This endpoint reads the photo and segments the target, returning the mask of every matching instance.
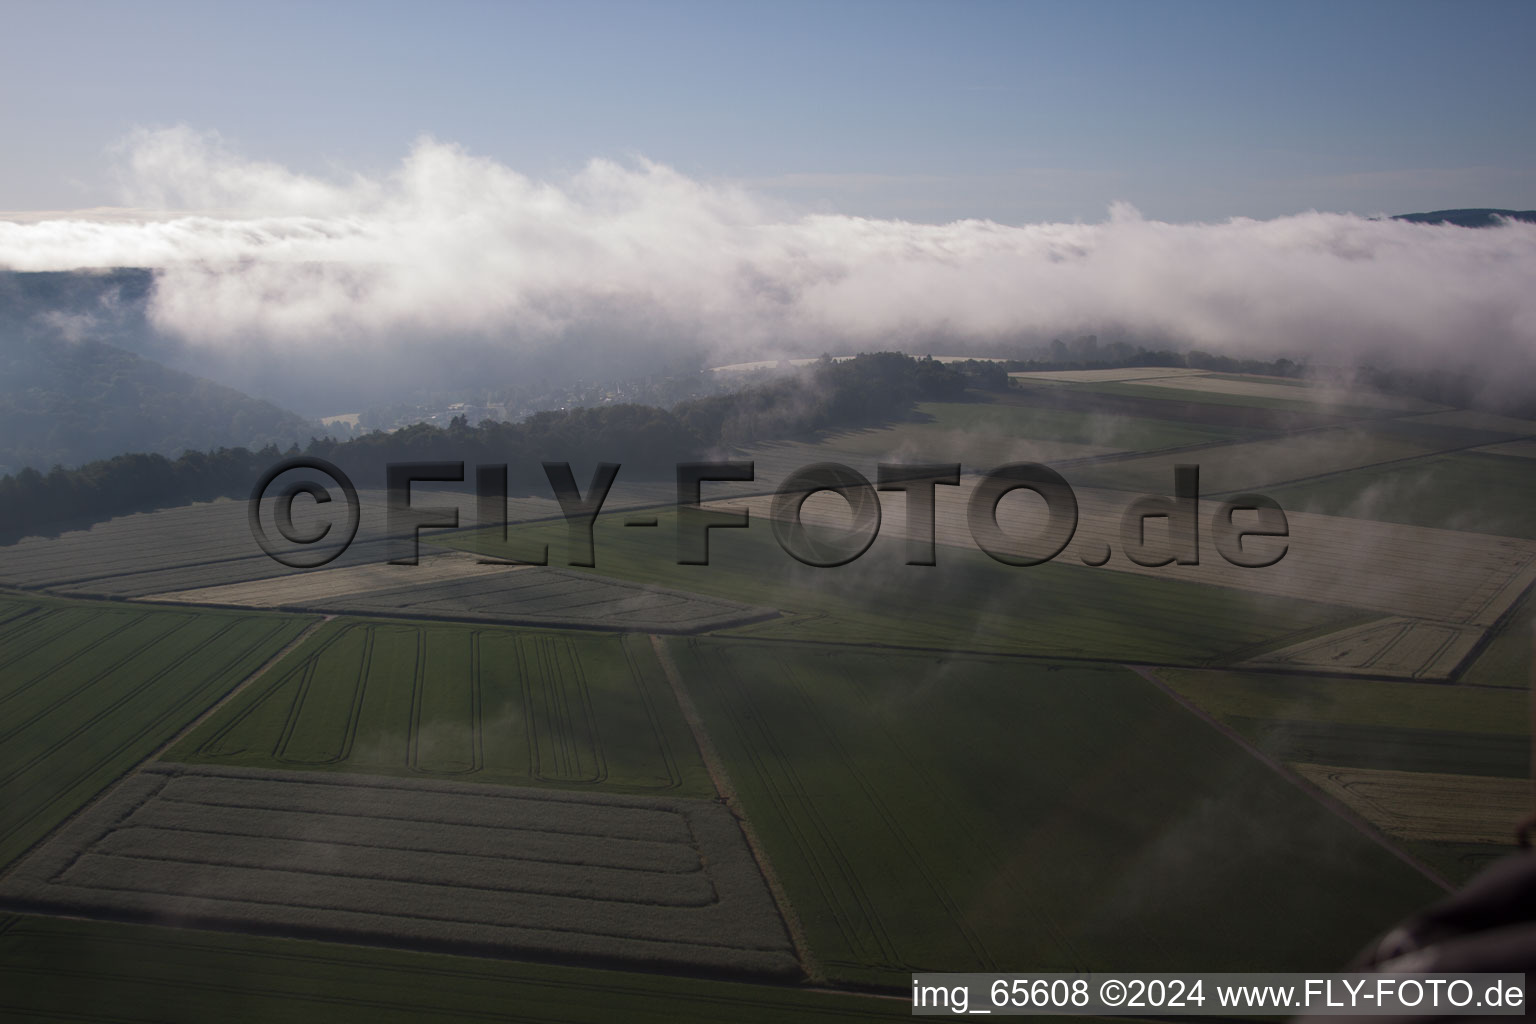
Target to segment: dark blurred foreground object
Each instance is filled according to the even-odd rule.
[[[1464,888],[1399,925],[1363,953],[1348,969],[1387,972],[1524,972],[1536,974],[1536,853],[1526,850],[1499,861],[1470,881]]]
[[[1410,918],[1368,947],[1346,970],[1382,973],[1536,973],[1536,853],[1527,848],[1490,866],[1459,891]],[[1510,1018],[1453,1014],[1424,1016],[1376,1016],[1365,1018],[1318,1016],[1299,1018],[1308,1021],[1476,1021],[1487,1022]],[[1522,847],[1533,823],[1522,826]]]

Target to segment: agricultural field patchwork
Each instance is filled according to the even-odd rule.
[[[902,569],[940,587],[972,566],[971,608],[983,594],[993,608],[1018,607],[1020,617],[1034,622],[1036,613],[1008,600],[1014,594],[1043,592],[1015,586],[1047,582],[1085,628],[1115,620],[1122,599],[1142,601],[1150,589],[1161,592],[1163,607],[1185,613],[1202,603],[1236,612],[1244,622],[1224,627],[1223,637],[1251,636],[1251,645],[1217,652],[1187,646],[1184,657],[1209,664],[1225,656],[1231,663],[1405,678],[1449,679],[1536,578],[1536,542],[1290,512],[1286,541],[1258,541],[1286,553],[1276,565],[1254,568],[1234,565],[1219,554],[1209,528],[1218,503],[1202,500],[1194,513],[1201,534],[1199,564],[1143,566],[1125,557],[1123,518],[1131,499],[1119,491],[1077,490],[1078,523],[1071,542],[1051,564],[1023,568],[1003,567],[979,557],[967,521],[967,500],[976,480],[964,477],[960,486],[937,495],[934,538],[945,547],[937,568],[889,567],[884,571],[896,581]],[[997,506],[997,522],[1009,536],[1036,536],[1047,528],[1044,504],[1010,497]],[[827,528],[840,528],[850,518],[841,499],[806,502],[801,520]],[[908,530],[903,496],[882,495],[881,536],[905,540]],[[788,615],[738,632],[814,638],[802,631],[815,622]],[[761,521],[773,514],[769,498],[717,502],[717,507],[746,507]],[[1181,656],[1151,646],[1119,656],[1131,660],[1164,661]],[[896,561],[897,553],[879,542],[864,559]],[[1179,636],[1176,623],[1157,623],[1165,641]],[[1258,621],[1282,628],[1264,636],[1250,631]],[[1065,644],[1073,628],[1061,627],[1059,653],[1076,653]],[[974,615],[979,639],[987,612]],[[1328,606],[1333,610],[1314,619],[1306,612]],[[1149,542],[1157,542],[1156,519],[1147,531]],[[1122,641],[1138,635],[1121,627]]]
[[[1097,607],[1112,607],[1121,582],[1089,584],[1083,573],[1130,573],[1196,585],[1325,603],[1356,611],[1337,614],[1331,629],[1296,628],[1289,634],[1225,652],[1231,662],[1292,671],[1325,671],[1389,678],[1451,679],[1463,669],[1491,628],[1536,581],[1535,520],[1528,511],[1536,497],[1536,461],[1466,453],[1475,446],[1535,425],[1516,420],[1437,413],[1381,418],[1365,423],[1311,429],[1272,439],[1216,444],[1176,453],[1090,460],[1061,469],[1076,494],[1079,519],[1070,543],[1049,567],[999,571],[1021,574],[1071,573],[1075,585],[1055,584],[1067,602],[1080,586],[1104,595]],[[1170,494],[1176,464],[1199,465],[1202,500],[1195,515],[1201,534],[1200,565],[1141,566],[1125,556],[1123,515],[1137,494]],[[1212,536],[1212,520],[1223,494],[1257,490],[1282,503],[1290,531],[1280,563],[1257,570],[1233,565],[1218,555]],[[1380,475],[1407,475],[1423,484],[1424,474],[1444,465],[1460,466],[1458,477],[1437,481],[1432,500],[1396,502],[1397,514],[1374,515],[1377,505],[1319,501],[1331,489],[1351,494]],[[978,478],[967,476],[958,487],[935,488],[937,543],[975,551],[967,519],[968,498]],[[1023,491],[997,506],[998,524],[1011,536],[1035,536],[1045,529],[1044,504]],[[742,631],[754,635],[819,639],[830,635],[820,619],[789,615]],[[844,530],[851,519],[842,500],[823,495],[804,505],[804,522]],[[887,491],[881,495],[881,538],[907,536],[905,497]],[[715,507],[748,508],[759,521],[772,515],[770,498],[761,497],[716,500]],[[984,418],[1008,411],[1006,405],[978,403],[976,414]],[[862,560],[893,559],[893,550],[878,543]],[[873,479],[873,458],[847,461]],[[1168,652],[1118,655],[1166,662]],[[802,466],[818,460],[816,448],[799,451]],[[1152,519],[1147,538],[1156,539],[1165,528]],[[1223,656],[1203,652],[1192,659],[1210,663]],[[983,613],[972,637],[987,635]],[[947,571],[928,569],[924,585]],[[1287,485],[1285,479],[1312,476],[1311,482]],[[830,447],[819,454],[831,460],[841,456]],[[954,641],[972,649],[1007,649]],[[1007,601],[988,589],[996,607]]]
[[[1014,660],[733,643],[703,638],[666,641],[723,757],[733,786],[789,893],[821,970],[835,980],[897,984],[911,970],[988,970],[1019,962],[1059,970],[1159,970],[1196,962],[1213,970],[1292,969],[1343,962],[1386,921],[1433,897],[1434,885],[1191,715],[1131,671]]]
[[[157,750],[206,709],[299,636],[312,619],[288,615],[219,612],[202,609],[168,610],[95,602],[73,602],[0,596],[0,865],[10,862],[127,770]]]
[[[1514,849],[1514,827],[1528,812],[1531,790],[1530,698],[1526,686],[1456,685],[1214,671],[1163,669],[1157,674],[1173,688],[1313,786],[1346,805],[1388,837],[1456,883]]]
[[[17,909],[147,921],[174,919],[187,924],[335,939],[398,943],[483,955],[534,954],[794,977],[799,969],[787,934],[733,817],[711,802],[574,794],[437,781],[150,765],[69,823],[0,882],[0,902]]]
[[[340,620],[333,622],[165,753],[168,760],[279,769],[305,769],[705,797],[715,793],[646,637],[543,632],[466,625]]]
[[[709,566],[676,564],[674,511],[658,512],[659,529],[643,532],[623,528],[621,516],[600,516],[594,532],[597,565],[587,573],[649,583],[779,610],[779,617],[722,631],[733,635],[955,650],[974,650],[1188,664],[1230,659],[1272,646],[1298,633],[1375,618],[1369,611],[1311,600],[1293,593],[1273,594],[1200,585],[1202,565],[1182,579],[1166,578],[1155,570],[1134,573],[1084,567],[1066,556],[1052,563],[1023,568],[1001,565],[977,550],[967,535],[963,546],[945,547],[936,567],[905,566],[904,528],[896,515],[862,559],[832,570],[802,566],[778,546],[766,521],[768,498],[741,498],[720,505],[754,509],[749,529],[713,531]],[[536,523],[518,529],[521,543],[550,543],[552,560],[564,544],[564,524]],[[941,530],[959,526],[946,499]],[[478,540],[470,533],[448,542],[474,550]]]
[[[822,991],[846,986],[901,992],[912,969],[1325,969],[1510,849],[1513,824],[1529,808],[1531,637],[1536,578],[1534,422],[1369,397],[1347,402],[1296,380],[1139,368],[1037,376],[972,402],[922,403],[913,421],[750,446],[727,456],[757,462],[755,482],[707,484],[707,505],[751,510],[750,529],[711,531],[709,566],[678,565],[671,484],[620,478],[595,526],[596,567],[568,566],[567,527],[547,494],[511,498],[512,551],[548,544],[548,566],[481,566],[472,487],[415,494],[415,503],[457,505],[465,529],[423,531],[419,566],[388,566],[379,492],[365,492],[364,526],[352,551],[320,571],[289,571],[254,550],[242,501],[167,510],[4,548],[0,591],[0,712],[13,737],[0,750],[0,906],[0,1015],[158,1020],[160,991],[177,978],[174,1006],[206,1018],[238,997],[269,1019],[499,1019],[515,1001],[532,1019],[607,1020],[617,991],[636,1020],[883,1019],[904,1002]],[[960,462],[968,475],[936,492],[937,567],[906,566],[906,496],[882,493],[880,537],[858,561],[831,570],[800,565],[774,539],[770,493],[790,472],[829,460],[874,476],[880,461]],[[1070,543],[1047,565],[1007,567],[978,552],[965,515],[979,470],[1036,459],[1055,464],[1075,490],[1079,521]],[[1121,516],[1140,494],[1168,494],[1179,463],[1201,466],[1199,565],[1140,566],[1128,559]],[[1217,552],[1210,522],[1223,496],[1247,489],[1270,494],[1287,512],[1286,558],[1262,570],[1232,566]],[[1041,502],[1017,491],[996,508],[1001,530],[1022,537],[1043,527]],[[822,493],[803,506],[813,536],[849,523],[843,500]],[[622,526],[636,508],[657,516],[652,530]],[[1165,543],[1163,523],[1149,521],[1147,544]]]

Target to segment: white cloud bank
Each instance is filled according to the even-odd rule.
[[[327,181],[236,156],[211,137],[182,128],[138,134],[123,145],[125,199],[156,215],[28,218],[0,222],[0,266],[23,271],[137,265],[162,270],[151,312],[156,325],[195,344],[290,347],[318,342],[384,349],[391,338],[464,337],[530,346],[581,337],[588,325],[615,341],[631,331],[637,345],[672,336],[731,358],[875,347],[977,349],[993,343],[1107,329],[1240,355],[1302,355],[1330,363],[1365,358],[1502,375],[1536,370],[1536,224],[1473,230],[1315,213],[1260,221],[1176,225],[1146,220],[1118,203],[1104,223],[1008,225],[975,220],[939,225],[796,213],[741,188],[695,181],[657,164],[595,161],[565,182],[539,182],[452,145],[422,139],[390,175]]]

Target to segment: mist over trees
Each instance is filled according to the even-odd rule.
[[[212,382],[181,373],[111,345],[92,340],[65,341],[13,335],[0,342],[0,472],[18,470],[25,466],[75,465],[130,450],[173,456],[188,449],[287,442],[312,430],[312,423],[275,405]]]
[[[875,353],[835,363],[829,357],[791,377],[755,385],[738,392],[683,403],[670,410],[630,403],[538,413],[518,423],[452,421],[446,429],[422,423],[390,433],[376,432],[348,441],[311,437],[307,446],[231,447],[188,452],[176,459],[149,453],[120,455],[71,470],[58,467],[45,474],[31,468],[0,479],[0,544],[35,534],[54,534],[120,515],[224,497],[245,498],[261,475],[283,457],[304,453],[336,462],[362,487],[382,487],[386,463],[406,461],[458,461],[509,465],[509,486],[524,493],[546,493],[542,461],[621,462],[627,478],[671,479],[677,462],[703,458],[727,446],[877,424],[908,417],[918,401],[963,399],[968,387],[1007,388],[1007,371],[993,363],[942,363],[895,353]]]

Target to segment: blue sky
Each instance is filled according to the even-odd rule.
[[[538,178],[567,176],[594,157],[652,159],[705,182],[739,181],[800,208],[934,222],[977,216],[1014,224],[1048,220],[1102,220],[1110,201],[1130,201],[1148,217],[1175,221],[1274,216],[1314,209],[1374,214],[1467,205],[1536,208],[1536,63],[1528,58],[1536,11],[1533,3],[1335,3],[589,3],[279,4],[6,2],[0,9],[8,44],[0,70],[0,210],[68,209],[116,203],[112,147],[136,128],[178,125],[216,132],[238,153],[313,175],[386,174],[423,132]]]

